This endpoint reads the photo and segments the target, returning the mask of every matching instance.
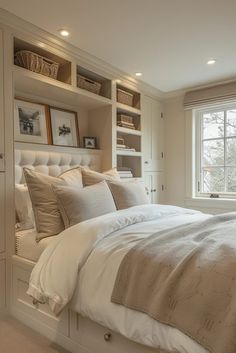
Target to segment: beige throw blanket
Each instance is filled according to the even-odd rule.
[[[212,353],[236,353],[236,213],[230,213],[210,218],[205,221],[178,227],[169,232],[163,231],[142,240],[127,253],[120,266],[112,294],[112,302],[123,305],[129,308],[143,312],[162,323],[175,327],[195,340]]]

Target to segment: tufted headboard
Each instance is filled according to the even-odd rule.
[[[46,145],[41,145],[25,143],[15,143],[15,183],[24,183],[23,168],[25,167],[30,168],[45,174],[53,176],[58,176],[64,171],[78,165],[89,166],[92,170],[101,171],[101,158],[102,152],[98,150],[79,149],[66,147]]]

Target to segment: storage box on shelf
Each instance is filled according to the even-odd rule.
[[[71,62],[63,57],[55,54],[44,48],[28,42],[26,42],[18,38],[14,38],[14,64],[21,67],[31,71],[57,80],[63,82],[67,84],[71,84]]]
[[[104,77],[84,68],[84,67],[77,65],[77,86],[80,88],[104,97],[111,99],[111,80]]]
[[[141,105],[140,104],[140,93],[134,91],[128,88],[123,86],[117,85],[117,102],[131,107],[136,109],[140,109]]]

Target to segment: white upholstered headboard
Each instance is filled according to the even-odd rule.
[[[92,170],[101,171],[101,156],[102,152],[97,150],[80,149],[65,147],[46,145],[40,145],[25,143],[15,143],[15,183],[24,183],[23,168],[25,167],[30,168],[42,173],[53,176],[57,176],[66,170],[78,165],[89,166]]]

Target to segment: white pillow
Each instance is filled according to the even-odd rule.
[[[101,182],[105,180],[120,180],[120,178],[119,173],[118,173],[116,168],[113,168],[105,172],[101,173],[97,172],[87,168],[82,168],[81,171],[82,172],[83,184],[84,186],[88,186],[93,185],[97,183]]]
[[[34,228],[35,223],[34,221],[34,217],[32,205],[29,193],[28,187],[24,184],[16,184],[15,187],[15,205],[17,218],[18,224],[17,222],[16,230],[24,230]]]
[[[71,226],[86,220],[116,211],[116,207],[111,193],[109,188],[105,181],[80,189],[71,186],[65,185],[55,184],[51,186],[56,196],[58,203],[59,209],[61,213],[65,228],[71,227]]]
[[[147,195],[144,184],[138,180],[134,180],[125,182],[111,181],[107,181],[107,183],[110,189],[114,199],[117,209],[117,210],[124,209],[138,205],[149,204],[150,202]]]

